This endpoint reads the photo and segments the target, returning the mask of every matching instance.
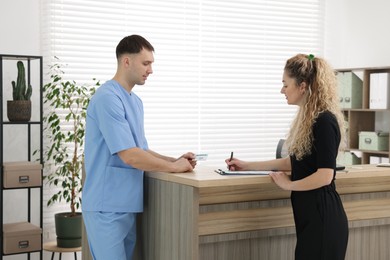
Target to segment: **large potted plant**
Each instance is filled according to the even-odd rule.
[[[31,85],[26,86],[25,69],[24,64],[21,60],[17,62],[18,73],[16,82],[14,81],[11,82],[12,86],[12,90],[13,100],[7,100],[7,116],[10,121],[29,121],[31,117],[31,102],[30,98],[32,93],[32,89]]]
[[[44,154],[45,167],[49,166],[50,172],[43,177],[49,185],[59,186],[59,190],[47,202],[48,207],[56,202],[64,201],[69,204],[69,212],[59,213],[55,214],[55,222],[57,238],[57,243],[59,247],[77,247],[81,245],[81,212],[77,212],[81,204],[81,193],[82,187],[81,182],[83,162],[83,148],[85,129],[86,108],[99,82],[95,80],[93,86],[80,85],[73,81],[63,79],[64,74],[61,63],[57,63],[50,67],[50,81],[44,85],[43,89],[44,103],[46,107],[43,119],[45,124],[44,137],[47,144]],[[71,230],[76,227],[75,233]]]

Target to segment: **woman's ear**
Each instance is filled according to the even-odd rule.
[[[307,86],[306,82],[301,82],[299,85],[299,89],[301,93],[301,94],[305,94],[307,87]]]

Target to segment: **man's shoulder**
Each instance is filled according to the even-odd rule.
[[[100,86],[97,89],[95,94],[105,94],[114,93],[115,91],[115,82],[113,80],[109,80],[105,82]]]
[[[94,95],[90,101],[95,100],[95,103],[97,100],[106,99],[110,99],[110,98],[118,96],[119,94],[114,82],[111,81],[113,80],[111,80],[102,84],[96,91]]]

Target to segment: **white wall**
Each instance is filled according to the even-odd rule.
[[[36,55],[40,55],[40,35],[39,37],[40,29],[39,23],[40,11],[40,0],[14,0],[10,1],[0,1],[0,54],[13,54]]]
[[[369,1],[363,0],[327,0],[327,12],[325,26],[325,57],[332,64],[334,68],[350,68],[369,67],[390,66],[390,35],[388,28],[390,21],[390,17],[389,13],[390,7],[390,1],[386,0],[373,0]],[[389,131],[390,127],[390,118],[388,112],[376,113],[376,121],[375,130]]]
[[[325,47],[325,56],[332,64],[336,68],[372,67],[381,66],[390,66],[390,35],[388,27],[390,23],[390,17],[389,13],[390,7],[390,1],[386,0],[327,0],[327,13]]]
[[[335,68],[343,68],[373,66],[390,66],[390,35],[387,31],[387,25],[390,24],[390,16],[387,14],[390,9],[390,1],[386,0],[327,0],[327,18],[325,22],[325,43],[324,41],[325,50],[324,57],[330,61]],[[18,0],[6,1],[2,0],[0,4],[0,54],[9,54],[41,55],[40,42],[40,0]],[[50,240],[55,239],[55,234],[53,234],[53,225],[51,221],[54,212],[57,208],[49,209],[44,211],[45,227],[44,238]],[[16,212],[12,215],[7,216],[8,219],[14,219],[19,217],[20,212]],[[24,256],[12,256],[4,259],[25,259]],[[73,259],[65,254],[64,259]],[[45,253],[45,259],[49,259],[49,255]],[[12,203],[4,203],[9,206],[12,207]],[[4,209],[8,212],[13,212],[9,209]],[[8,200],[11,198],[7,197],[4,199]]]

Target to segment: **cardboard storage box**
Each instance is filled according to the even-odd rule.
[[[372,109],[389,109],[390,107],[390,73],[374,73],[370,74],[370,99],[369,108]]]
[[[362,108],[362,98],[363,86],[363,82],[355,73],[351,72],[338,72],[337,75],[338,85],[339,89],[340,103],[341,108],[345,109],[356,108]]]
[[[10,254],[28,252],[36,251],[41,250],[42,245],[41,240],[42,229],[28,222],[21,222],[17,223],[3,224],[3,254]]]
[[[389,133],[385,132],[368,132],[362,131],[360,132],[359,133],[359,149],[365,150],[386,151],[389,149]]]
[[[7,162],[3,164],[3,182],[4,188],[16,188],[23,187],[42,186],[42,175],[41,173],[42,165],[38,163],[26,161],[20,162]]]

